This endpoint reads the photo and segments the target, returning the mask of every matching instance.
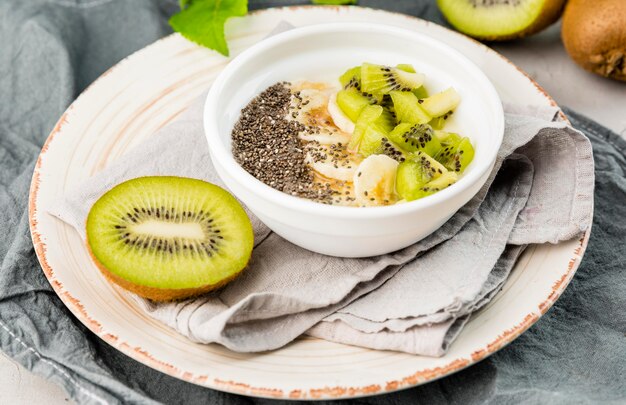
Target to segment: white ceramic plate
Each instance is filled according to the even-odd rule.
[[[279,350],[257,354],[243,354],[232,352],[220,346],[195,344],[162,324],[147,317],[124,292],[108,283],[92,263],[77,233],[69,226],[45,213],[52,202],[70,188],[85,180],[168,123],[205,91],[228,60],[210,51],[196,46],[176,34],[153,44],[127,58],[105,73],[80,96],[61,117],[42,150],[33,177],[30,199],[30,224],[35,248],[44,272],[58,295],[72,312],[99,337],[134,359],[172,376],[215,389],[255,396],[300,399],[339,398],[378,394],[417,385],[457,371],[486,357],[513,340],[534,323],[557,299],[573,276],[586,247],[589,232],[584,238],[554,245],[531,246],[522,256],[503,290],[485,309],[475,314],[445,357],[433,358],[347,346],[304,337]],[[282,20],[297,26],[327,22],[358,21],[385,23],[425,33],[458,49],[484,70],[505,102],[539,105],[554,105],[554,101],[526,75],[500,55],[480,44],[434,24],[402,15],[360,8],[327,8],[294,7],[257,12],[245,18],[230,21],[227,26],[231,51],[235,54],[262,39]]]

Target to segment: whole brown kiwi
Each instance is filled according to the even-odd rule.
[[[562,39],[567,51],[575,62],[588,71],[617,80],[626,81],[626,0],[569,0],[564,11],[562,26]]]

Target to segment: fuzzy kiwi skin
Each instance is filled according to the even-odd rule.
[[[592,2],[587,0],[570,0],[564,11],[561,35],[564,45],[571,58],[584,69],[602,76],[626,82],[626,0],[597,0]]]
[[[88,251],[93,261],[106,279],[115,284],[144,298],[157,302],[165,302],[181,300],[201,295],[219,288],[227,284],[241,274],[246,267],[247,269],[247,264],[241,270],[227,278],[221,280],[217,283],[194,288],[168,289],[150,287],[133,283],[112,273],[100,262],[92,251],[87,240],[87,245]]]
[[[531,25],[516,33],[508,35],[476,35],[463,32],[466,34],[483,41],[505,41],[523,38],[539,32],[551,25],[559,19],[563,12],[563,10],[567,0],[545,0],[543,7],[541,12]],[[458,30],[462,32],[455,24],[454,22],[450,21],[444,12],[444,16],[448,22]],[[441,0],[436,0],[439,4]]]

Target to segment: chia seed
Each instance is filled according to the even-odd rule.
[[[334,195],[338,193],[331,189],[328,184],[315,183],[312,170],[306,162],[306,147],[297,135],[307,127],[296,121],[286,119],[290,113],[290,105],[292,95],[298,100],[300,95],[292,93],[287,82],[282,82],[271,86],[258,95],[244,108],[232,132],[232,152],[235,159],[246,171],[267,185],[285,193],[327,204],[332,204]],[[291,112],[293,119],[297,116],[296,112]]]

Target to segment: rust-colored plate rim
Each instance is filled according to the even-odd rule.
[[[30,188],[29,205],[29,223],[35,251],[44,273],[56,293],[73,314],[96,335],[125,354],[155,369],[186,381],[222,391],[259,397],[290,399],[305,399],[309,400],[335,398],[350,398],[387,393],[416,386],[426,382],[430,382],[461,370],[482,360],[509,344],[536,322],[541,316],[531,312],[516,326],[507,330],[483,348],[472,353],[471,358],[456,358],[444,366],[418,371],[401,379],[389,381],[384,385],[370,385],[358,387],[320,387],[316,389],[295,389],[287,392],[280,389],[257,387],[238,381],[224,381],[216,378],[211,381],[207,375],[198,375],[180,370],[139,347],[133,347],[122,341],[116,336],[105,332],[98,321],[90,317],[79,300],[72,296],[55,277],[54,272],[47,259],[47,247],[40,234],[36,218],[42,159],[49,147],[66,123],[68,115],[94,84],[115,70],[117,64],[105,72],[80,95],[68,108],[58,121],[45,142],[35,166]],[[546,313],[562,293],[572,279],[580,263],[589,241],[591,229],[589,228],[580,240],[569,262],[567,272],[553,285],[551,293],[538,305],[542,315]],[[526,73],[503,56],[473,39],[478,45],[496,54],[528,78],[553,106],[558,106],[547,92]],[[121,63],[133,57],[136,53],[154,46],[170,37],[163,38],[123,59]],[[278,8],[285,10],[308,9],[320,6],[293,6]],[[337,11],[346,10],[348,6],[328,6]],[[418,18],[402,14],[386,12],[414,20]],[[268,10],[258,10],[249,14],[254,15],[262,13]],[[567,122],[567,117],[561,112],[561,118]],[[450,30],[454,35],[465,36]]]

